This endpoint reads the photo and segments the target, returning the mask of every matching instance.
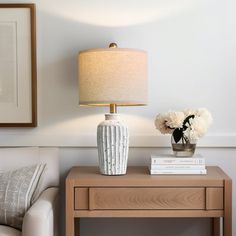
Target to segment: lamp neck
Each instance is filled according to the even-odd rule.
[[[117,113],[117,105],[115,104],[110,104],[110,112],[111,114],[116,113]]]
[[[105,120],[114,120],[112,121],[116,120],[120,120],[120,118],[119,114],[115,113],[111,114],[110,112],[109,114],[105,114]]]

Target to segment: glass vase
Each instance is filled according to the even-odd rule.
[[[171,139],[172,149],[175,156],[178,157],[192,157],[194,154],[196,146],[196,142],[194,141],[189,141],[183,138],[182,138],[176,143],[172,134]]]

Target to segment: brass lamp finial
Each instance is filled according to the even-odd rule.
[[[110,113],[112,114],[113,113],[117,113],[117,105],[115,104],[110,104]]]
[[[117,48],[118,47],[116,43],[110,43],[109,46],[109,48]]]

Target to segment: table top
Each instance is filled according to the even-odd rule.
[[[70,171],[67,177],[66,181],[69,182],[75,186],[82,187],[90,186],[99,187],[110,187],[108,186],[117,187],[148,187],[175,186],[173,187],[182,186],[190,187],[193,186],[195,187],[200,186],[218,186],[216,187],[224,186],[224,179],[230,179],[223,171],[222,169],[217,166],[207,166],[207,175],[150,175],[149,171],[147,166],[138,166],[128,167],[126,175],[115,176],[111,176],[101,175],[99,171],[98,167],[92,166],[81,166],[79,167],[73,167]]]

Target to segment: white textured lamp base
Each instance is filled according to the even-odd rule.
[[[105,114],[105,121],[101,122],[98,126],[97,131],[97,139],[98,149],[99,165],[101,174],[108,175],[122,175],[126,174],[127,164],[128,158],[129,138],[128,127],[119,119],[119,115],[115,113],[116,114]]]

